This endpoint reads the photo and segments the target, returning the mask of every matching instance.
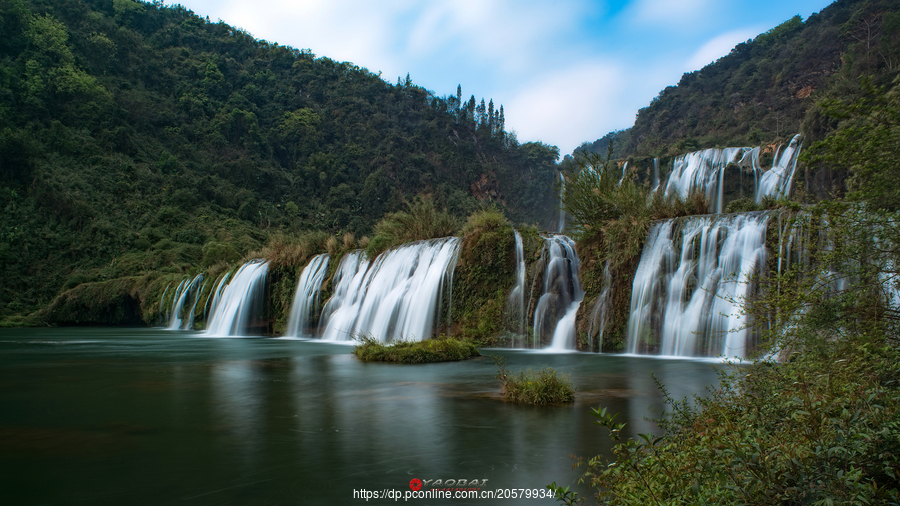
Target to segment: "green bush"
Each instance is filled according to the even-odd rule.
[[[480,356],[476,346],[469,341],[452,338],[437,338],[418,341],[402,341],[391,343],[383,343],[370,336],[361,336],[357,338],[360,344],[354,348],[354,354],[363,361],[373,362],[375,361],[413,364],[439,362],[458,361]]]
[[[421,195],[416,197],[406,205],[406,210],[388,214],[374,226],[374,235],[366,250],[368,257],[373,258],[387,249],[407,242],[451,236],[455,234],[459,227],[457,220],[442,209],[437,208],[432,197],[428,195]]]
[[[517,375],[512,374],[505,366],[505,360],[495,355],[494,359],[498,366],[498,378],[502,382],[501,390],[505,399],[512,402],[530,404],[541,405],[565,403],[574,401],[574,389],[568,376],[558,376],[556,371],[550,367],[546,367],[537,372],[530,370],[523,370]]]

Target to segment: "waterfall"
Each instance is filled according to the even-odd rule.
[[[651,178],[652,176],[651,187],[651,192],[655,192],[659,188],[660,184],[659,163],[659,158],[654,158],[653,160],[652,173]]]
[[[546,237],[541,260],[544,266],[543,277],[543,288],[534,312],[533,347],[537,348],[547,335],[551,336],[548,350],[575,350],[575,317],[584,295],[579,278],[580,261],[575,250],[575,242],[568,237],[560,235]]]
[[[526,319],[524,290],[525,286],[526,270],[524,255],[523,241],[519,232],[515,229],[516,261],[516,282],[509,295],[507,303],[507,310],[509,321],[515,324],[515,332],[520,335],[525,335],[525,323]]]
[[[211,315],[208,320],[206,334],[210,336],[231,336],[246,335],[250,321],[257,311],[261,308],[265,293],[265,280],[269,263],[262,260],[254,260],[243,265],[221,292],[216,294]],[[225,283],[222,279],[219,289]]]
[[[165,289],[160,299],[159,306],[158,304],[159,316],[160,320],[164,321],[168,321],[168,314],[163,312],[164,302],[168,291],[171,286],[170,282]]]
[[[190,281],[184,280],[178,285],[175,293],[168,327],[169,330],[188,329],[193,327],[193,319],[194,311],[199,295],[199,289],[203,279],[203,275],[199,274]],[[183,320],[182,317],[185,303],[189,298],[192,302],[188,318]]]
[[[622,170],[622,174],[618,183],[619,186],[621,186],[625,179],[627,175],[628,162],[626,161],[623,166]]]
[[[215,287],[207,297],[207,306],[204,312],[208,320],[213,313],[214,313],[222,293],[226,285],[231,273],[227,273],[216,283]]]
[[[342,259],[332,280],[333,294],[324,306],[319,326],[323,333],[323,338],[334,340],[344,336],[337,329],[351,329],[364,294],[363,282],[370,264],[364,251],[359,250],[345,254]],[[327,332],[330,327],[331,333]]]
[[[296,337],[303,333],[309,334],[310,315],[313,311],[318,309],[321,286],[327,272],[329,258],[328,254],[321,254],[312,258],[309,263],[303,270],[299,279],[290,314],[285,335]]]
[[[326,304],[327,320],[322,338],[332,340],[345,340],[358,335],[370,336],[383,342],[395,340],[421,340],[430,338],[435,324],[439,320],[444,286],[452,284],[452,277],[461,240],[454,237],[405,244],[382,253],[370,264],[359,259],[355,260],[356,271],[344,287],[348,291],[338,295],[337,287],[334,294],[341,298],[333,304],[331,300]],[[351,271],[350,266],[337,283],[344,284]]]
[[[752,336],[747,316],[741,311],[741,303],[753,293],[753,278],[766,262],[765,234],[769,216],[766,212],[736,215],[691,217],[656,223],[650,230],[633,283],[626,349],[631,353],[652,353],[669,356],[746,357]]]
[[[793,177],[796,167],[802,142],[802,136],[799,134],[793,137],[788,146],[779,156],[777,152],[774,158],[772,169],[764,173],[760,179],[759,184],[759,188],[756,195],[756,202],[760,203],[765,196],[787,196],[790,192]]]
[[[600,294],[597,298],[591,313],[591,319],[588,332],[589,344],[589,350],[593,351],[593,336],[597,334],[597,352],[602,351],[602,343],[603,337],[608,321],[610,300],[609,298],[612,288],[612,278],[610,270],[610,260],[607,260],[604,264],[602,285]]]
[[[741,166],[751,165],[754,158],[753,152],[760,149],[756,148],[741,148],[707,149],[690,153],[676,157],[665,190],[667,196],[677,194],[683,198],[687,198],[692,191],[703,191],[709,199],[711,209],[718,213],[723,211],[724,172],[727,166],[733,162]]]
[[[719,149],[712,148],[681,155],[675,158],[669,178],[665,186],[665,195],[678,195],[685,199],[693,191],[702,191],[708,196],[712,212],[723,213],[725,201],[725,169],[731,164],[736,164],[741,172],[740,180],[743,185],[743,171],[752,172],[754,176],[754,199],[759,204],[765,196],[788,196],[802,142],[802,134],[797,134],[792,139],[786,149],[779,154],[780,146],[776,151],[772,168],[765,172],[759,165],[760,147],[734,147]]]

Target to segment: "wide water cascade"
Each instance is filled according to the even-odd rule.
[[[689,217],[659,222],[651,228],[634,278],[626,347],[627,352],[687,357],[720,356],[745,358],[749,354],[753,333],[748,327],[748,317],[741,312],[741,302],[751,296],[755,287],[754,278],[766,261],[765,236],[769,215],[765,213],[747,213],[734,215]]]
[[[776,152],[771,169],[765,172],[759,164],[760,147],[734,147],[719,149],[713,148],[692,152],[675,158],[665,189],[665,195],[678,194],[685,199],[693,191],[703,191],[708,196],[712,212],[722,213],[724,208],[725,175],[727,166],[734,164],[738,165],[742,178],[745,171],[751,173],[754,181],[753,199],[758,203],[766,196],[788,195],[802,142],[802,136],[798,134],[793,137],[788,146],[779,155],[780,147]]]
[[[206,334],[210,336],[224,337],[246,335],[250,321],[262,306],[265,293],[265,281],[268,269],[269,263],[261,260],[254,260],[243,265],[219,295],[218,290],[222,288],[225,278],[220,282],[208,322]]]
[[[550,336],[549,344],[545,349],[557,351],[575,350],[575,317],[584,296],[579,276],[580,261],[575,249],[575,242],[567,236],[554,235],[546,237],[541,262],[544,264],[542,290],[534,311],[533,341],[532,347],[537,348]]]
[[[362,253],[346,255],[340,264],[334,284],[334,295],[324,306],[322,322],[323,327],[322,338],[328,340],[348,340],[355,336],[369,336],[383,342],[398,340],[421,340],[430,338],[435,324],[440,318],[444,289],[452,287],[452,278],[461,241],[458,237],[450,237],[406,244],[384,252],[370,263]]]
[[[322,283],[327,273],[329,254],[321,254],[312,258],[309,263],[303,270],[299,279],[285,334],[285,336],[294,337],[313,334],[309,331],[310,324],[310,317],[313,311],[318,309]]]
[[[203,277],[201,273],[188,282],[186,279],[179,285],[173,298],[173,304],[170,318],[168,326],[168,330],[189,329],[193,327],[194,314]],[[190,298],[191,306],[188,316],[182,319],[185,304]]]

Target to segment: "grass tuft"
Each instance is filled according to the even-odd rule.
[[[502,357],[494,356],[494,360],[498,367],[498,378],[502,383],[502,392],[505,399],[512,402],[539,405],[558,404],[562,403],[573,402],[575,390],[568,375],[558,376],[556,371],[550,367],[546,367],[536,372],[530,369],[520,371],[518,375],[513,374],[505,367],[505,361]]]

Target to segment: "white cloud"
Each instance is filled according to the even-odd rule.
[[[539,76],[515,92],[506,109],[506,124],[508,129],[515,129],[520,142],[539,139],[545,143],[558,146],[563,156],[585,141],[592,141],[623,124],[630,126],[629,120],[633,120],[634,110],[621,102],[621,95],[628,85],[624,80],[625,72],[619,66],[605,62],[595,61],[591,62],[580,62],[564,70]]]
[[[677,26],[684,23],[695,23],[710,16],[719,3],[714,0],[638,0],[632,7],[633,18],[638,24],[667,25],[674,29],[691,28]]]
[[[754,29],[741,28],[743,29],[731,31],[718,36],[708,41],[695,52],[686,63],[685,71],[691,71],[698,70],[721,57],[726,55],[738,44],[756,36],[761,31]]]
[[[442,57],[467,61],[471,64],[489,66],[495,71],[509,73],[524,72],[538,60],[553,52],[553,41],[560,34],[572,28],[574,22],[587,6],[579,0],[553,5],[544,2],[503,0],[488,2],[481,0],[440,0],[430,2],[415,16],[414,23],[408,30],[405,49],[408,56],[416,59]]]

